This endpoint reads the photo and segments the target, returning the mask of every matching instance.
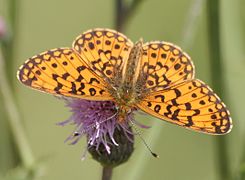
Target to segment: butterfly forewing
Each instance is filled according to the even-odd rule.
[[[156,117],[187,128],[212,134],[224,134],[229,132],[232,126],[229,112],[218,96],[205,84],[199,80],[195,79],[193,80],[185,81],[177,85],[171,87],[165,90],[150,93],[145,99],[140,102],[137,106],[144,111]]]
[[[19,80],[24,84],[38,90],[57,95],[61,95],[71,97],[77,97],[85,99],[98,100],[108,100],[112,99],[106,88],[106,84],[101,77],[95,74],[75,51],[69,48],[59,48],[44,52],[27,60],[20,68],[17,75]]]
[[[142,73],[142,77],[144,78],[146,90],[151,91],[160,90],[165,89],[173,85],[181,82],[188,79],[193,79],[194,75],[194,67],[191,60],[189,56],[176,46],[175,46],[170,43],[156,41],[158,42],[154,42],[146,43],[143,47],[143,53],[141,63],[142,68],[143,72]]]
[[[133,43],[127,37],[120,33],[113,30],[107,29],[101,29],[97,28],[99,29],[94,29],[86,32],[77,37],[73,44],[73,47],[79,54],[90,66],[95,72],[101,76],[111,85],[113,78],[119,74],[117,73],[121,73],[123,65],[124,65],[128,58],[130,51],[133,47]]]

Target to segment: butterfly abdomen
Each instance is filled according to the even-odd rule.
[[[137,89],[136,80],[138,79],[139,73],[140,59],[142,55],[142,51],[143,41],[141,38],[139,41],[135,43],[130,52],[127,60],[126,60],[124,68],[122,72],[121,79],[121,80],[117,88],[115,88],[116,92],[113,93],[116,101],[119,107],[123,107],[124,110],[120,110],[124,112],[128,111],[136,104],[137,100]],[[119,79],[116,76],[115,79]],[[124,114],[126,113],[121,113]]]
[[[134,85],[135,87],[135,83],[139,73],[138,72],[140,63],[140,58],[142,55],[142,51],[143,41],[141,38],[139,41],[135,43],[135,44],[130,52],[129,57],[126,63],[126,65],[123,70],[123,86],[125,86],[127,88],[133,88]]]

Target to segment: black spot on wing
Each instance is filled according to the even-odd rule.
[[[192,120],[192,116],[187,116],[188,123],[184,125],[187,127],[190,127],[194,125],[194,124]]]
[[[172,116],[172,119],[175,120],[179,120],[178,115],[180,111],[180,109],[176,109],[178,110],[175,110]]]
[[[91,96],[94,96],[96,94],[96,90],[94,88],[90,88],[89,91]]]
[[[94,43],[90,42],[89,43],[88,45],[91,50],[93,50],[95,48]]]
[[[71,91],[69,91],[70,93],[77,94],[76,86],[74,82],[71,82],[72,88],[71,86]]]
[[[161,102],[165,102],[165,96],[163,95],[156,95],[155,97],[156,99],[160,98],[161,100]]]
[[[187,102],[186,104],[185,102],[186,110],[190,110],[192,108],[191,103]]]
[[[58,93],[59,93],[59,90],[62,89],[63,85],[61,83],[57,82],[57,85],[54,89],[55,92]]]
[[[161,108],[161,106],[159,105],[155,105],[154,110],[156,113],[160,113],[159,112]]]
[[[93,84],[93,82],[97,82],[95,83],[100,84],[100,80],[99,82],[96,78],[90,78],[89,84]]]
[[[77,70],[79,73],[85,69],[86,69],[86,66],[79,66],[78,65]]]
[[[196,116],[200,114],[200,110],[199,109],[195,109],[194,112],[196,112],[192,115],[195,116]]]
[[[70,75],[70,74],[66,72],[66,74],[65,72],[62,76],[62,78],[66,80]]]

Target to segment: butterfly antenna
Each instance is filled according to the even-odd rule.
[[[134,129],[137,135],[139,136],[143,143],[150,152],[151,153],[153,157],[158,158],[159,158],[159,156],[151,150],[151,149],[142,136],[141,133],[132,120],[130,119],[129,121],[131,122],[132,126]]]

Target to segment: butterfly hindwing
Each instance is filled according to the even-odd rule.
[[[229,132],[231,128],[232,124],[229,112],[218,96],[205,84],[199,80],[193,79],[178,84],[167,89],[151,93],[137,105],[140,109],[154,116],[167,121],[193,130],[200,131],[205,133],[214,134],[224,134]]]
[[[95,100],[108,100],[112,99],[106,88],[106,84],[103,79],[94,73],[82,59],[73,49],[67,48],[59,48],[44,52],[27,60],[20,68],[17,75],[19,80],[24,84],[33,88],[39,90],[56,95],[61,95],[71,97],[79,97],[84,99]]]

